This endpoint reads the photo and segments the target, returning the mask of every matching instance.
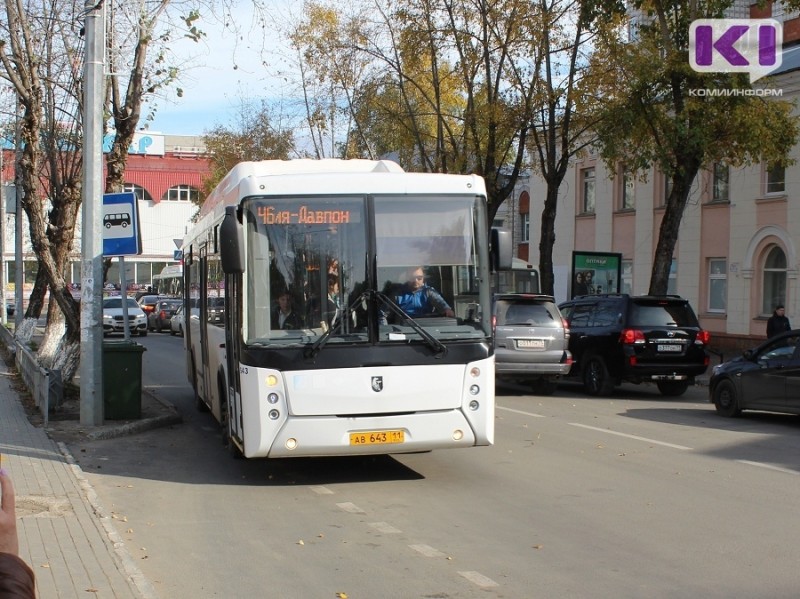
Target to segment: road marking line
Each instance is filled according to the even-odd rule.
[[[681,450],[692,450],[692,448],[680,445],[659,441],[643,437],[605,429],[591,426],[579,423],[569,423],[570,425],[604,433],[610,434],[654,444]]]
[[[345,502],[335,504],[341,509],[347,512],[352,513],[358,513],[362,514],[366,513],[366,512],[354,504],[350,502]]]
[[[457,573],[459,574],[471,582],[479,586],[486,588],[499,586],[499,584],[491,579],[477,572],[473,571],[461,571]]]
[[[764,463],[746,460],[736,460],[740,463],[759,467],[774,471],[790,474],[796,475],[800,474],[798,471],[780,467]]]
[[[506,407],[496,405],[496,409],[503,410],[515,413],[529,416],[537,418],[543,418],[546,416],[539,414],[518,410]]]
[[[447,555],[427,545],[421,544],[416,545],[409,545],[410,548],[418,552],[427,557],[445,557]]]
[[[386,522],[375,522],[373,523],[369,523],[369,526],[375,529],[380,532],[390,534],[394,534],[401,533],[402,531],[391,525]]]
[[[321,495],[330,494],[334,494],[334,492],[328,488],[324,486],[319,485],[317,486],[310,486],[309,488],[314,492]]]

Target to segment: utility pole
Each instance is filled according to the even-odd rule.
[[[85,0],[85,44],[86,52],[84,68],[84,129],[82,209],[81,326],[80,389],[80,421],[82,425],[97,426],[103,423],[102,322],[102,284],[103,280],[102,259],[102,153],[105,32],[104,25],[105,8],[103,0]]]

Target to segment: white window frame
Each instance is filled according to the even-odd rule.
[[[708,261],[708,294],[707,311],[710,313],[726,313],[727,309],[727,258],[710,258]],[[716,295],[713,290],[721,287],[722,291],[721,298],[721,305],[713,305],[716,303],[715,299]]]
[[[581,212],[585,214],[594,214],[596,209],[596,190],[595,167],[584,168],[580,171],[581,181]]]
[[[620,210],[635,210],[635,178],[632,171],[627,166],[623,166],[621,175],[620,196]]]
[[[727,164],[719,162],[715,162],[712,171],[712,196],[711,200],[714,202],[726,202],[730,200],[730,168]]]
[[[766,195],[781,195],[785,193],[786,189],[786,171],[785,167],[776,165],[768,165],[766,169],[765,178],[765,187]]]

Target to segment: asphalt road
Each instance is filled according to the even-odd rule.
[[[500,387],[494,447],[361,459],[234,460],[226,453],[218,427],[209,414],[195,413],[178,338],[152,333],[143,339],[143,385],[178,406],[184,423],[126,438],[81,443],[70,447],[145,575],[163,598],[233,597],[334,598],[341,592],[351,599],[386,597],[487,598],[796,597],[800,586],[797,506],[800,500],[800,418],[752,413],[733,421],[716,416],[703,387],[692,388],[682,399],[665,399],[652,387],[625,386],[614,398],[586,398],[577,386],[564,384],[553,397],[530,396],[523,387]]]

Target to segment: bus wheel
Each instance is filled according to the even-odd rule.
[[[196,377],[196,372],[194,356],[193,355],[191,359],[192,379],[192,386],[194,394],[195,407],[198,412],[208,412],[209,410],[208,406],[202,399],[199,394],[197,382]]]

